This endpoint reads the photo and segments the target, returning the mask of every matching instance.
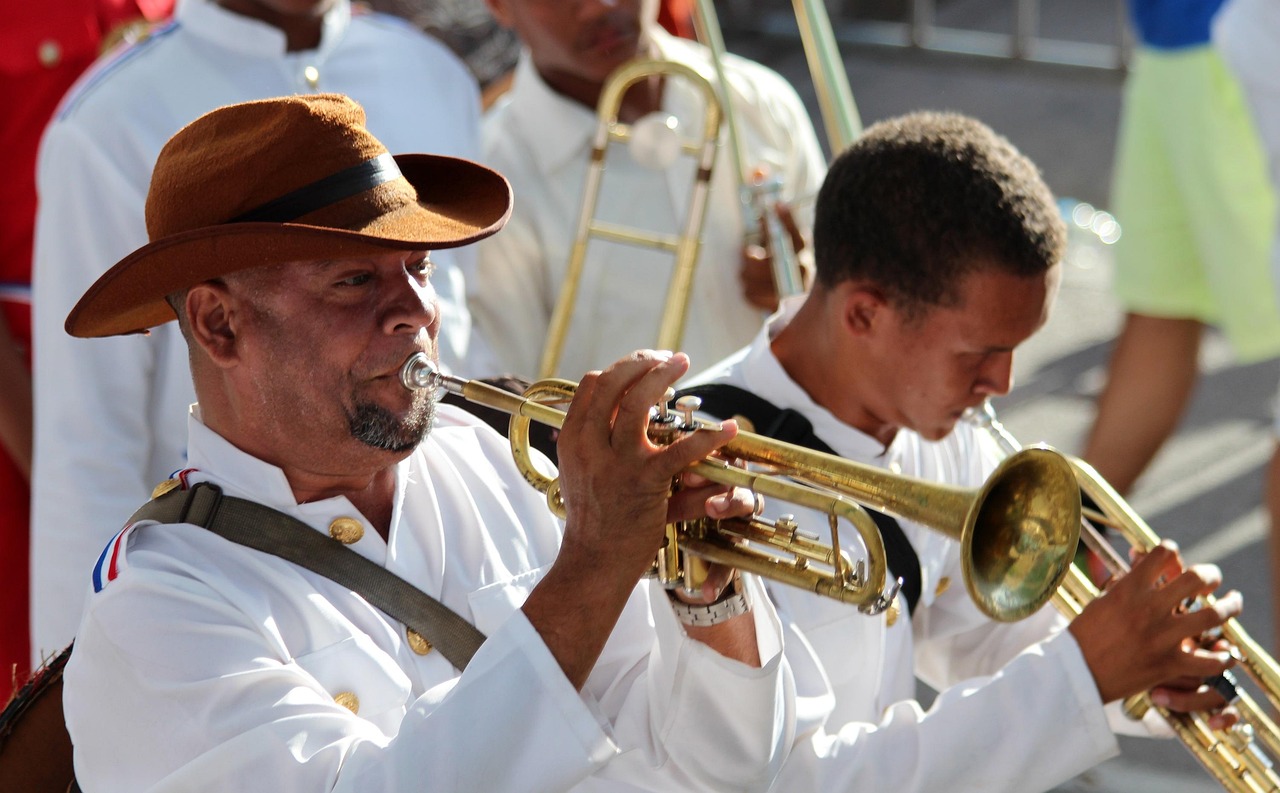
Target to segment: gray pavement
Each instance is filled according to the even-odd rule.
[[[1221,564],[1228,587],[1242,590],[1247,603],[1243,623],[1266,648],[1274,645],[1265,539],[1266,521],[1260,506],[1263,469],[1271,453],[1271,403],[1280,379],[1280,363],[1235,366],[1221,339],[1211,335],[1202,358],[1203,376],[1185,419],[1132,494],[1131,503],[1159,534],[1178,540],[1189,559]],[[1123,78],[1121,70],[1074,68],[848,43],[841,49],[864,124],[914,109],[950,109],[976,116],[1003,133],[1039,164],[1056,194],[1106,207]],[[1109,290],[1111,263],[1106,245],[1087,245],[1088,234],[1076,238],[1057,307],[1048,324],[1021,352],[1014,368],[1018,386],[996,406],[1006,424],[1025,442],[1041,441],[1077,453],[1089,424],[1121,313]],[[1178,742],[1124,738],[1122,755],[1067,785],[1060,791],[1093,791],[1187,793],[1219,790]],[[790,78],[816,113],[808,72],[797,42],[788,36],[769,34],[790,3],[741,0],[722,11],[729,49],[768,64]],[[1041,13],[1040,35],[1106,44],[1120,40],[1116,0],[1045,0]],[[939,4],[938,24],[989,31],[1011,29],[1010,3],[993,0],[955,0]],[[902,19],[904,2],[858,3],[860,16],[849,12],[835,21],[846,38],[858,33],[844,21]],[[1000,762],[997,751],[987,762]]]

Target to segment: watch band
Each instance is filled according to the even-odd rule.
[[[707,626],[719,624],[748,613],[752,608],[746,590],[736,575],[734,581],[724,591],[718,600],[709,604],[688,604],[678,599],[672,592],[668,592],[672,610],[678,621],[685,625],[696,626]]]

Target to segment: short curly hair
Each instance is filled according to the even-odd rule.
[[[818,195],[813,232],[817,282],[828,289],[848,280],[868,281],[881,289],[888,300],[913,317],[932,307],[956,304],[961,278],[979,267],[995,267],[1016,275],[1033,276],[1044,273],[1061,259],[1065,245],[1065,227],[1053,197],[1035,165],[1003,137],[975,119],[952,113],[919,112],[876,123],[834,161]]]

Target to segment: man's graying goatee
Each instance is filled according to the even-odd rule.
[[[417,399],[409,413],[403,419],[399,419],[386,409],[373,403],[359,403],[348,417],[350,434],[356,439],[375,448],[396,452],[407,451],[418,446],[428,433],[434,420],[436,402],[423,394],[421,398]]]

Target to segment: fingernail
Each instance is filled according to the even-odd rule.
[[[672,351],[668,350],[655,350],[654,353],[655,357],[662,361],[669,361],[673,356]]]
[[[1152,702],[1157,706],[1166,707],[1170,704],[1170,699],[1167,693],[1157,690],[1151,693]]]

